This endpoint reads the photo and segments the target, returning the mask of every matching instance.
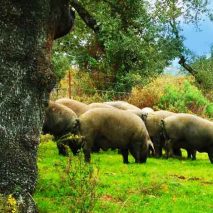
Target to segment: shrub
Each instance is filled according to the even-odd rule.
[[[40,137],[40,141],[41,143],[48,142],[53,140],[53,135],[48,134],[42,135],[41,133]]]
[[[158,106],[162,109],[170,110],[173,111],[177,112],[194,113],[200,115],[206,115],[210,117],[211,117],[211,106],[209,100],[203,96],[202,92],[196,87],[189,82],[189,81],[185,80],[179,87],[172,85],[168,85],[165,89],[164,94],[160,99]]]
[[[213,118],[213,103],[209,103],[206,107],[205,112],[208,116],[208,117]]]
[[[11,194],[7,196],[5,196],[1,194],[0,195],[0,212],[9,213],[16,213],[21,212],[18,209],[18,205],[16,200]]]
[[[97,199],[97,195],[96,191],[98,180],[98,169],[93,167],[92,165],[85,162],[84,159],[83,152],[81,151],[76,158],[71,155],[68,159],[68,161],[67,165],[65,169],[65,175],[61,176],[61,179],[63,183],[64,187],[69,188],[69,195],[70,207],[69,211],[72,212],[91,212],[95,205]]]
[[[131,92],[130,96],[128,100],[131,103],[139,107],[140,108],[147,107],[151,107],[155,109],[159,108],[158,104],[160,100],[160,98],[164,95],[164,91],[168,84],[169,85],[177,85],[177,86],[181,85],[186,78],[187,77],[176,77],[167,75],[163,75],[156,78],[150,79],[150,83],[145,86],[141,86],[141,87],[138,86],[133,88]]]
[[[194,81],[192,78],[184,77],[176,77],[163,75],[159,77],[151,80],[150,83],[143,87],[137,87],[133,88],[130,96],[128,101],[133,104],[141,108],[146,107],[151,107],[155,109],[163,109],[172,111],[177,112],[194,113],[203,116],[213,117],[213,105],[203,94],[197,87],[193,85]]]

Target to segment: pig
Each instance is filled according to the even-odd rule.
[[[166,118],[161,121],[163,133],[165,138],[167,141],[167,155],[170,156],[172,155],[172,151],[171,147],[185,148],[186,149],[191,150],[191,154],[193,155],[194,154],[196,150],[200,152],[207,152],[209,157],[210,162],[213,163],[213,122],[195,115],[184,113],[180,113]]]
[[[103,103],[92,103],[88,105],[89,109],[98,108],[115,108],[113,106]]]
[[[139,110],[141,109],[133,105],[128,103],[129,102],[121,101],[112,101],[108,102],[105,102],[103,103],[114,107],[119,109],[126,110]]]
[[[42,131],[44,135],[48,133],[51,134],[55,137],[56,141],[57,140],[67,134],[73,134],[77,133],[79,125],[76,113],[67,107],[58,103],[51,101],[50,101],[45,111],[45,118]],[[59,149],[59,154],[63,155],[67,155],[67,152],[65,148],[64,143],[57,143],[58,151]],[[76,153],[76,149],[78,149],[78,147],[76,147],[72,146],[72,148],[70,147],[74,153]]]
[[[161,128],[160,123],[161,125],[161,120],[172,115],[175,115],[175,113],[168,111],[162,110],[158,110],[160,111],[151,112],[147,114],[143,114],[142,112],[142,118],[148,131],[150,137],[154,145],[155,152],[155,156],[157,157],[161,157],[162,155],[162,150],[165,146],[165,141],[163,136],[161,133]],[[180,156],[181,154],[180,150],[175,150],[176,155]]]
[[[146,162],[149,147],[150,143],[148,142],[150,139],[148,133],[144,124],[142,120],[138,116],[126,111],[110,108],[95,108],[86,112],[79,117],[80,130],[80,134],[84,137],[85,141],[83,147],[86,162],[90,162],[90,156],[91,150],[94,144],[101,148],[101,149],[106,150],[109,148],[116,148],[120,149],[123,157],[123,163],[128,163],[128,150],[132,154],[135,159],[135,163],[142,163]]]
[[[134,109],[127,109],[126,111],[130,112],[138,116],[142,119],[142,118],[144,115],[142,111],[143,110],[137,109],[138,110]]]
[[[141,109],[142,113],[142,114],[146,114],[154,112],[155,111],[151,108],[149,107],[145,107]]]
[[[127,111],[131,112],[137,115],[138,115],[142,120],[144,116],[145,117],[150,113],[154,112],[154,110],[148,107],[146,107],[142,109],[137,108],[139,109],[127,109]]]
[[[77,116],[79,116],[88,110],[89,110],[89,108],[87,104],[80,102],[79,101],[67,98],[62,98],[55,101],[55,102],[63,105],[66,106],[75,112]]]

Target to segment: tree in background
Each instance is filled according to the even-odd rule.
[[[29,1],[16,1],[9,0],[0,2],[0,79],[0,178],[0,194],[6,195],[11,195],[16,198],[17,204],[19,208],[19,212],[37,212],[32,196],[35,189],[35,185],[37,176],[37,169],[36,160],[40,134],[44,118],[44,110],[47,105],[50,91],[55,86],[55,77],[51,69],[50,59],[53,40],[60,37],[69,32],[73,24],[73,13],[70,12],[68,0],[49,0],[43,1],[39,0]]]
[[[143,79],[163,72],[164,68],[169,65],[174,58],[183,56],[186,52],[183,43],[183,38],[181,35],[181,20],[188,22],[197,22],[201,14],[206,13],[206,1],[195,1],[187,0],[183,1],[175,0],[160,0],[152,1],[138,0],[134,1],[128,0],[105,0],[101,1],[93,0],[87,0],[81,1],[75,0],[71,0],[71,4],[78,13],[74,35],[70,38],[69,34],[66,38],[60,40],[56,45],[56,52],[62,54],[66,53],[66,55],[72,63],[79,66],[80,70],[89,72],[93,75],[98,72],[104,72],[112,76],[111,81],[114,88],[106,88],[121,91],[129,91],[135,82],[145,82]],[[141,77],[139,81],[134,78],[139,75]],[[103,86],[108,87],[108,85]]]
[[[191,63],[191,67],[192,67],[194,71],[194,75],[196,80],[203,89],[207,91],[213,90],[213,45],[211,49],[211,53],[210,57],[202,56],[194,59]]]

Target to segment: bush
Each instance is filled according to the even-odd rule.
[[[48,142],[53,140],[53,135],[48,134],[42,135],[41,133],[40,137],[40,141],[41,143]]]
[[[160,98],[159,104],[158,104],[160,108],[169,110],[172,108],[174,111],[179,112],[187,112],[189,108],[194,109],[195,109],[199,107],[199,106],[203,107],[206,103],[206,101],[199,90],[195,87],[191,85],[188,81],[184,81],[182,85],[178,87],[172,85],[168,85],[165,89],[164,91],[164,95]]]
[[[205,116],[206,115],[210,117],[212,116],[211,113],[211,107],[209,100],[203,96],[202,92],[196,87],[189,82],[189,81],[185,80],[181,86],[177,87],[172,85],[168,85],[165,89],[164,94],[160,99],[158,106],[163,109],[165,109],[177,112],[194,113],[196,114]]]
[[[21,212],[18,209],[18,205],[16,199],[11,195],[5,196],[1,194],[0,195],[0,212],[9,213],[16,213]]]
[[[181,85],[185,79],[185,77],[177,77],[166,75],[162,75],[157,78],[150,79],[150,83],[143,87],[138,86],[133,88],[131,92],[130,96],[128,100],[131,103],[139,107],[140,108],[147,107],[151,107],[155,109],[158,109],[158,104],[160,100],[160,98],[164,95],[164,91],[168,84],[169,85]]]
[[[193,85],[194,81],[187,77],[160,76],[152,81],[144,87],[140,88],[140,87],[133,88],[133,89],[129,98],[129,102],[141,108],[146,107],[151,107],[155,109],[163,109],[175,112],[194,113],[203,116],[213,117],[213,105],[202,93],[197,87]]]
[[[206,107],[205,112],[208,116],[208,117],[213,118],[213,103],[209,103]]]

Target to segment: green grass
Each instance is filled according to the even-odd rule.
[[[126,165],[122,163],[122,156],[117,154],[116,151],[109,151],[95,154],[92,154],[92,166],[98,169],[98,181],[96,190],[97,194],[97,200],[94,208],[92,212],[111,213],[126,213],[139,212],[150,213],[154,212],[177,213],[181,212],[188,213],[208,213],[213,212],[213,165],[209,162],[207,154],[198,153],[196,161],[184,159],[160,159],[148,158],[147,164],[135,164],[133,158],[129,155],[130,164]],[[38,205],[40,213],[63,213],[74,212],[70,210],[70,188],[66,181],[66,176],[64,170],[66,170],[68,158],[60,156],[58,154],[56,146],[53,142],[44,142],[40,144],[38,158],[39,175],[36,193],[34,194],[34,198]]]

